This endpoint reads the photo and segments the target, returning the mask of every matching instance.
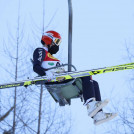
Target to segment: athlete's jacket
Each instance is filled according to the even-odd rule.
[[[60,65],[60,60],[59,60],[54,57],[48,52],[46,47],[42,47],[44,48],[39,48],[35,49],[34,53],[33,54],[33,68],[34,72],[35,72],[41,76],[45,75],[45,71],[44,70],[49,68],[54,67],[58,65]]]

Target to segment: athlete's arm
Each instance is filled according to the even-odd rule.
[[[33,56],[33,68],[34,72],[35,72],[41,76],[45,75],[44,67],[43,69],[41,66],[41,65],[46,55],[46,54],[43,48],[38,48],[34,51]]]

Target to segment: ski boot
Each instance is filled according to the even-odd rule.
[[[108,121],[116,117],[117,115],[117,113],[105,113],[102,111],[98,112],[94,117],[93,116],[94,122],[95,125],[99,125]]]
[[[109,100],[107,99],[103,101],[95,101],[95,98],[91,98],[89,99],[88,99],[85,105],[87,106],[88,116],[93,117],[95,115],[97,115],[95,114],[105,106],[108,104]]]

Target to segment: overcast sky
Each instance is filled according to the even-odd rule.
[[[131,47],[134,42],[134,1],[132,0],[72,0],[73,10],[73,65],[75,65],[78,70],[85,70],[89,69],[128,63],[129,61],[126,56],[125,44],[127,44]],[[68,11],[67,0],[45,0],[45,14],[44,19],[45,27],[45,31],[50,30],[55,30],[62,34],[62,43],[60,47],[60,52],[56,56],[60,58],[63,63],[67,63],[68,27]],[[42,24],[43,20],[42,13],[42,0],[22,0],[20,6],[20,23],[26,27],[21,27],[24,31],[25,34],[23,42],[24,45],[27,45],[25,40],[29,39],[31,42],[35,39],[36,40],[32,47],[36,48],[41,46],[40,41],[41,36],[42,32]],[[117,101],[123,99],[128,93],[128,79],[132,71],[121,71],[107,74],[103,74],[92,77],[99,82],[102,95],[102,98],[110,98],[114,105],[116,105]],[[85,108],[79,99],[77,100],[73,100],[70,108],[72,113],[73,125],[72,129],[71,134],[89,134],[92,132],[102,134],[109,128],[112,123],[112,121],[106,124],[96,127],[94,126],[92,121],[87,115],[86,106]],[[18,0],[9,1],[11,0],[0,0],[0,52],[2,53],[3,46],[2,45],[4,40],[9,43],[7,40],[11,35],[11,32],[9,35],[9,30],[12,31],[12,36],[16,36],[16,30],[18,10]],[[107,109],[106,107],[106,111],[114,111],[110,102]],[[6,63],[2,55],[0,59],[2,64]],[[32,53],[29,53],[29,57],[32,57]],[[35,35],[34,34],[30,31],[34,31]]]

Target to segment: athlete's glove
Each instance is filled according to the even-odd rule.
[[[55,73],[64,73],[65,71],[66,70],[62,67],[59,67],[55,69]]]
[[[46,72],[47,80],[50,81],[55,78],[55,77],[54,73],[50,71],[46,71],[45,74]]]

